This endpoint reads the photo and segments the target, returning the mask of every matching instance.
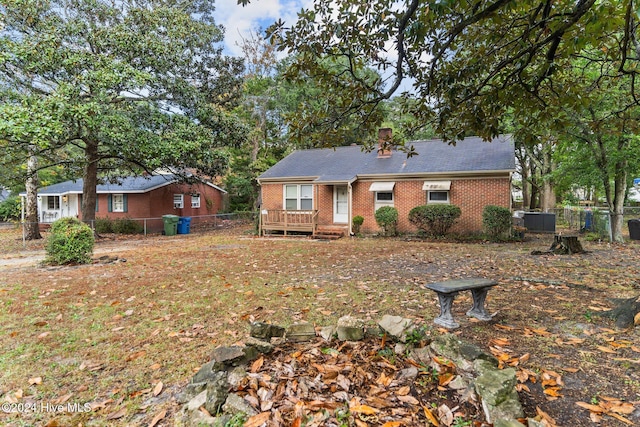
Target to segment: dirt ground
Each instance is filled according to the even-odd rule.
[[[547,413],[550,426],[607,426],[640,425],[640,343],[638,327],[622,330],[600,314],[616,306],[614,299],[640,296],[640,241],[622,245],[581,241],[588,253],[576,255],[530,255],[533,250],[546,250],[553,241],[553,235],[528,235],[524,242],[495,243],[430,241],[408,236],[391,239],[372,237],[319,242],[306,239],[254,238],[244,228],[184,236],[154,236],[123,240],[108,236],[96,245],[94,265],[50,268],[39,264],[44,254],[36,243],[24,249],[15,235],[3,236],[11,241],[0,250],[0,299],[1,311],[0,400],[57,399],[71,394],[76,401],[98,403],[89,414],[0,414],[3,425],[146,425],[163,413],[155,425],[174,425],[172,416],[179,407],[173,398],[203,363],[214,346],[235,343],[247,335],[248,321],[259,320],[285,325],[304,320],[322,326],[334,324],[340,316],[351,315],[373,324],[386,313],[408,317],[425,328],[427,336],[445,332],[431,323],[438,312],[436,295],[422,287],[427,282],[466,277],[489,277],[500,282],[487,296],[487,309],[496,316],[489,322],[473,322],[464,315],[471,302],[470,295],[459,294],[452,310],[461,327],[454,332],[497,356],[504,364],[518,369],[520,397],[527,417]],[[151,395],[158,383],[162,383],[160,398]]]

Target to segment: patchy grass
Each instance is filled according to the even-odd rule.
[[[472,276],[495,278],[501,283],[488,294],[488,310],[498,313],[492,323],[471,323],[463,314],[471,303],[470,295],[460,294],[454,305],[454,314],[462,326],[457,333],[489,350],[491,338],[502,337],[509,346],[498,346],[513,356],[529,355],[525,366],[533,372],[558,371],[565,375],[560,397],[547,395],[539,383],[527,382],[529,392],[523,391],[522,398],[530,416],[537,406],[557,419],[558,425],[588,425],[589,412],[574,405],[576,401],[590,402],[593,398],[615,397],[634,402],[640,400],[640,353],[637,330],[618,331],[597,313],[611,307],[609,297],[627,298],[637,295],[640,281],[640,246],[637,241],[623,246],[584,241],[588,254],[569,256],[530,256],[531,249],[548,249],[553,237],[541,235],[520,243],[445,243],[416,239],[348,238],[329,243],[304,239],[251,238],[248,227],[200,234],[141,237],[125,240],[103,239],[96,244],[96,257],[105,252],[127,261],[71,267],[40,267],[35,257],[42,243],[31,241],[25,251],[18,230],[0,230],[0,304],[0,399],[14,403],[91,404],[91,412],[41,412],[0,414],[0,424],[13,426],[28,425],[146,425],[163,409],[168,413],[158,425],[171,425],[178,406],[171,398],[209,358],[212,348],[240,341],[248,335],[248,322],[258,320],[285,325],[304,320],[320,325],[335,324],[339,317],[350,314],[373,324],[384,314],[402,315],[428,327],[439,311],[435,294],[420,287],[425,282]],[[623,425],[612,417],[604,417],[601,425]],[[154,398],[152,390],[162,381],[162,392]],[[17,258],[23,261],[19,265],[9,262]]]

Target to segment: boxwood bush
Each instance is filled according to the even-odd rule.
[[[375,211],[375,218],[376,222],[381,229],[384,236],[393,236],[397,234],[397,230],[398,212],[395,207],[388,206],[384,206]]]
[[[138,234],[144,231],[143,225],[136,221],[130,218],[120,218],[116,219],[102,218],[96,218],[95,225],[96,233],[100,234],[103,233],[128,234]]]
[[[93,231],[90,227],[77,219],[72,217],[66,217],[56,220],[51,226],[50,233],[45,244],[46,254],[45,262],[56,265],[62,265],[75,263],[84,264],[91,262],[94,244],[95,241]]]
[[[112,229],[114,233],[119,234],[138,234],[142,233],[144,228],[141,224],[134,220],[130,218],[120,218],[112,221]]]
[[[105,233],[113,233],[112,221],[110,219],[106,218],[96,218],[95,221],[95,229],[96,233],[100,234]]]
[[[511,233],[512,223],[512,217],[510,209],[503,207],[491,205],[486,205],[483,210],[483,227],[489,238],[496,240],[496,239],[509,237]]]
[[[360,231],[362,225],[364,221],[364,217],[359,215],[352,217],[352,219],[353,233],[357,235],[358,233],[359,235]]]
[[[442,236],[446,235],[455,222],[461,215],[461,210],[458,206],[449,204],[433,204],[414,207],[409,213],[409,221],[419,229],[424,232],[430,233],[436,236]]]

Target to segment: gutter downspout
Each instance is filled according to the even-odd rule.
[[[348,232],[350,237],[354,234],[352,228],[353,222],[352,224],[353,208],[353,190],[352,185],[357,179],[357,177],[353,178],[347,182],[348,194]]]

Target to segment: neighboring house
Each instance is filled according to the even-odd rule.
[[[364,216],[361,232],[370,233],[379,231],[374,214],[381,206],[394,206],[399,213],[398,232],[414,232],[418,230],[408,221],[409,211],[415,206],[439,203],[448,203],[460,206],[462,213],[452,231],[459,232],[474,232],[482,230],[482,211],[487,204],[511,208],[511,176],[515,169],[514,144],[509,136],[501,136],[487,143],[476,137],[466,138],[455,145],[448,145],[440,140],[414,141],[406,144],[414,146],[418,155],[408,158],[405,153],[382,150],[366,152],[359,146],[353,146],[295,151],[257,178],[261,188],[261,231],[306,231],[315,234],[320,230],[337,229],[350,234],[353,216]],[[380,129],[380,144],[391,137],[391,129]]]
[[[9,190],[3,189],[5,188],[0,187],[0,202],[2,202],[8,198],[10,194]]]
[[[192,216],[216,214],[224,205],[226,197],[226,191],[211,183],[202,183],[188,184],[180,182],[173,174],[140,177],[130,177],[124,178],[115,183],[98,184],[97,189],[96,218],[107,218],[111,219],[124,218],[159,218],[166,214],[182,216]],[[67,181],[38,189],[38,209],[40,221],[44,223],[50,223],[61,217],[76,217],[82,220],[81,213],[83,179]],[[22,198],[27,194],[21,193]]]

